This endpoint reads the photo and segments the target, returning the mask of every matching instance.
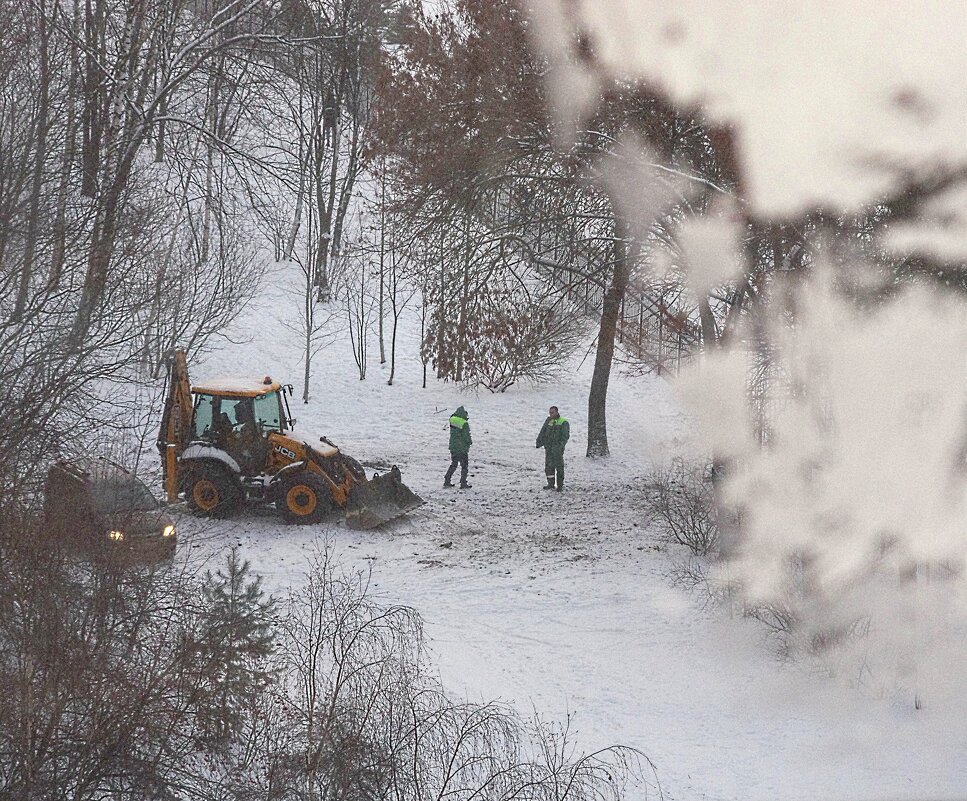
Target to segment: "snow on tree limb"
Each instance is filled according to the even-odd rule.
[[[858,0],[843,4],[735,0],[659,2],[652,0],[530,0],[539,42],[552,64],[550,84],[563,125],[575,126],[575,115],[586,116],[596,107],[599,94],[611,79],[643,79],[681,107],[701,108],[709,121],[733,126],[741,159],[747,199],[756,213],[787,218],[815,206],[852,211],[904,186],[896,168],[915,170],[962,165],[967,159],[967,57],[962,36],[963,6],[952,0],[936,0],[915,5]]]

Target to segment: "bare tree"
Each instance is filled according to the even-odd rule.
[[[276,65],[289,79],[280,99],[285,112],[285,123],[297,132],[299,172],[296,204],[285,253],[291,253],[305,217],[306,204],[311,204],[315,221],[313,243],[316,248],[314,282],[319,302],[331,299],[332,263],[340,251],[345,220],[363,164],[363,140],[369,116],[369,101],[374,65],[384,33],[386,9],[394,4],[383,0],[328,0],[322,3],[298,3],[298,11],[287,19],[288,32],[299,44]]]
[[[392,387],[395,378],[397,358],[397,339],[399,324],[402,315],[417,292],[417,287],[403,278],[403,267],[400,253],[394,249],[390,254],[390,266],[385,281],[385,293],[389,296],[392,324],[390,342],[390,372],[387,382]],[[381,276],[381,298],[383,294],[382,288],[384,283]]]
[[[620,157],[623,136],[631,132],[653,144],[657,156],[649,166],[649,181],[664,189],[683,179],[689,187],[653,216],[657,226],[683,206],[701,205],[725,170],[709,130],[644,87],[632,84],[610,86],[606,101],[592,119],[584,120],[571,143],[562,151],[547,114],[540,57],[530,52],[525,22],[515,4],[474,1],[430,15],[415,9],[400,46],[388,55],[387,73],[379,87],[372,149],[385,159],[396,183],[396,206],[406,210],[409,234],[422,239],[425,252],[439,252],[434,281],[426,281],[433,315],[425,345],[441,379],[475,380],[476,365],[466,362],[487,315],[475,303],[491,283],[499,287],[518,278],[520,263],[554,289],[564,301],[597,324],[595,365],[589,397],[588,456],[607,456],[606,403],[612,365],[627,333],[626,306],[630,295],[636,306],[636,344],[641,345],[645,314],[658,320],[658,334],[691,344],[698,341],[700,310],[684,302],[675,309],[652,295],[653,282],[646,279],[649,250],[658,239],[649,226],[629,227],[608,183],[597,179],[603,163]],[[563,341],[553,354],[562,361],[569,351]]]
[[[353,250],[345,253],[344,262],[343,290],[347,325],[354,359],[358,369],[360,380],[365,380],[367,371],[368,349],[368,342],[372,326],[372,316],[376,306],[376,299],[372,291],[372,266],[369,261],[369,254],[364,250]]]
[[[333,324],[338,317],[336,310],[327,310],[317,305],[315,279],[318,250],[312,242],[313,217],[310,209],[308,220],[308,228],[310,236],[302,256],[296,250],[291,253],[302,269],[304,280],[298,299],[300,310],[297,327],[290,320],[282,321],[290,328],[294,328],[302,340],[304,367],[302,400],[308,404],[310,397],[311,366],[315,357],[335,340],[336,334]]]
[[[124,200],[138,152],[158,123],[192,125],[192,121],[169,110],[163,116],[161,112],[174,93],[194,75],[228,49],[257,39],[266,25],[258,0],[235,0],[215,9],[195,26],[182,24],[189,2],[184,1],[160,6],[137,5],[121,10],[96,2],[87,29],[94,37],[84,43],[87,59],[86,135],[84,156],[86,189],[92,193],[94,164],[96,168],[96,192],[92,201],[94,212],[84,280],[72,334],[76,340],[85,336],[108,287]],[[106,55],[108,30],[120,32],[110,43],[118,55],[110,62]],[[106,93],[102,103],[95,95],[103,87]],[[64,34],[69,37],[72,29],[64,25]]]
[[[367,577],[361,573],[343,573],[327,547],[313,561],[305,589],[292,595],[283,628],[280,668],[284,681],[282,718],[289,734],[284,744],[292,785],[303,797],[317,799],[355,797],[414,799],[424,798],[543,799],[556,801],[621,798],[626,782],[634,782],[639,791],[660,790],[648,759],[629,749],[618,748],[576,757],[568,725],[528,724],[502,703],[455,702],[424,667],[420,620],[410,608],[380,605],[369,598]]]
[[[190,795],[203,755],[196,739],[204,733],[201,725],[218,699],[219,678],[234,661],[236,655],[195,648],[195,632],[203,630],[205,617],[192,573],[171,565],[133,569],[111,555],[81,563],[33,524],[4,515],[0,537],[0,602],[3,612],[0,624],[0,687],[6,702],[0,710],[0,794],[29,801],[55,797],[95,800],[113,794],[140,796]],[[237,624],[230,611],[221,623]]]

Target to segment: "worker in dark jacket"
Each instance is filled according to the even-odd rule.
[[[451,464],[445,476],[444,487],[449,488],[454,486],[451,481],[458,464],[461,470],[460,489],[467,489],[473,486],[467,483],[468,467],[468,455],[472,440],[468,420],[469,415],[464,407],[460,405],[449,420],[449,449],[451,456]]]
[[[536,447],[545,449],[545,471],[547,482],[545,489],[555,489],[555,475],[557,491],[562,491],[564,479],[564,450],[570,434],[568,421],[561,416],[557,407],[552,406],[537,438]]]

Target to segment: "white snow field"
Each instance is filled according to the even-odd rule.
[[[617,742],[639,748],[654,761],[665,799],[697,799],[951,799],[967,797],[967,704],[927,706],[917,713],[907,697],[871,697],[848,680],[778,660],[760,625],[704,603],[699,593],[675,585],[670,574],[686,554],[658,544],[642,509],[643,475],[683,446],[689,432],[670,385],[662,379],[613,376],[608,409],[612,458],[594,463],[584,458],[586,397],[592,359],[565,372],[556,384],[513,387],[506,394],[470,394],[432,379],[424,390],[411,323],[400,340],[396,384],[386,386],[389,365],[379,366],[376,338],[371,341],[369,376],[359,382],[347,341],[339,340],[315,360],[311,403],[292,406],[301,429],[325,434],[371,468],[399,464],[406,483],[428,501],[421,509],[379,531],[351,532],[338,517],[316,527],[286,526],[271,509],[250,509],[227,521],[207,521],[180,514],[180,547],[205,560],[237,544],[276,595],[300,584],[308,555],[328,539],[348,569],[371,570],[373,590],[384,600],[412,605],[424,617],[431,651],[447,688],[470,699],[503,698],[523,711],[560,719],[574,712],[577,745],[586,751]],[[246,310],[227,335],[234,343],[189,364],[193,379],[238,373],[292,381],[298,392],[302,371],[299,337],[281,323],[297,304],[278,287],[298,284],[298,277],[282,266],[265,280],[270,293]],[[541,491],[543,455],[533,442],[550,404],[556,404],[572,424],[565,494]],[[473,438],[470,491],[441,488],[447,464],[447,417],[460,403],[468,407]]]

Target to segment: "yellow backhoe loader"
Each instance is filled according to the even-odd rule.
[[[165,489],[169,502],[176,502],[182,493],[190,509],[197,515],[227,517],[243,502],[275,503],[286,520],[295,523],[316,523],[335,508],[344,509],[348,526],[356,528],[373,528],[422,505],[424,501],[406,487],[396,466],[386,473],[367,479],[364,468],[325,437],[308,438],[295,431],[287,400],[293,389],[270,378],[227,378],[191,386],[184,351],[178,349],[169,355],[167,392],[158,443],[163,465]]]

